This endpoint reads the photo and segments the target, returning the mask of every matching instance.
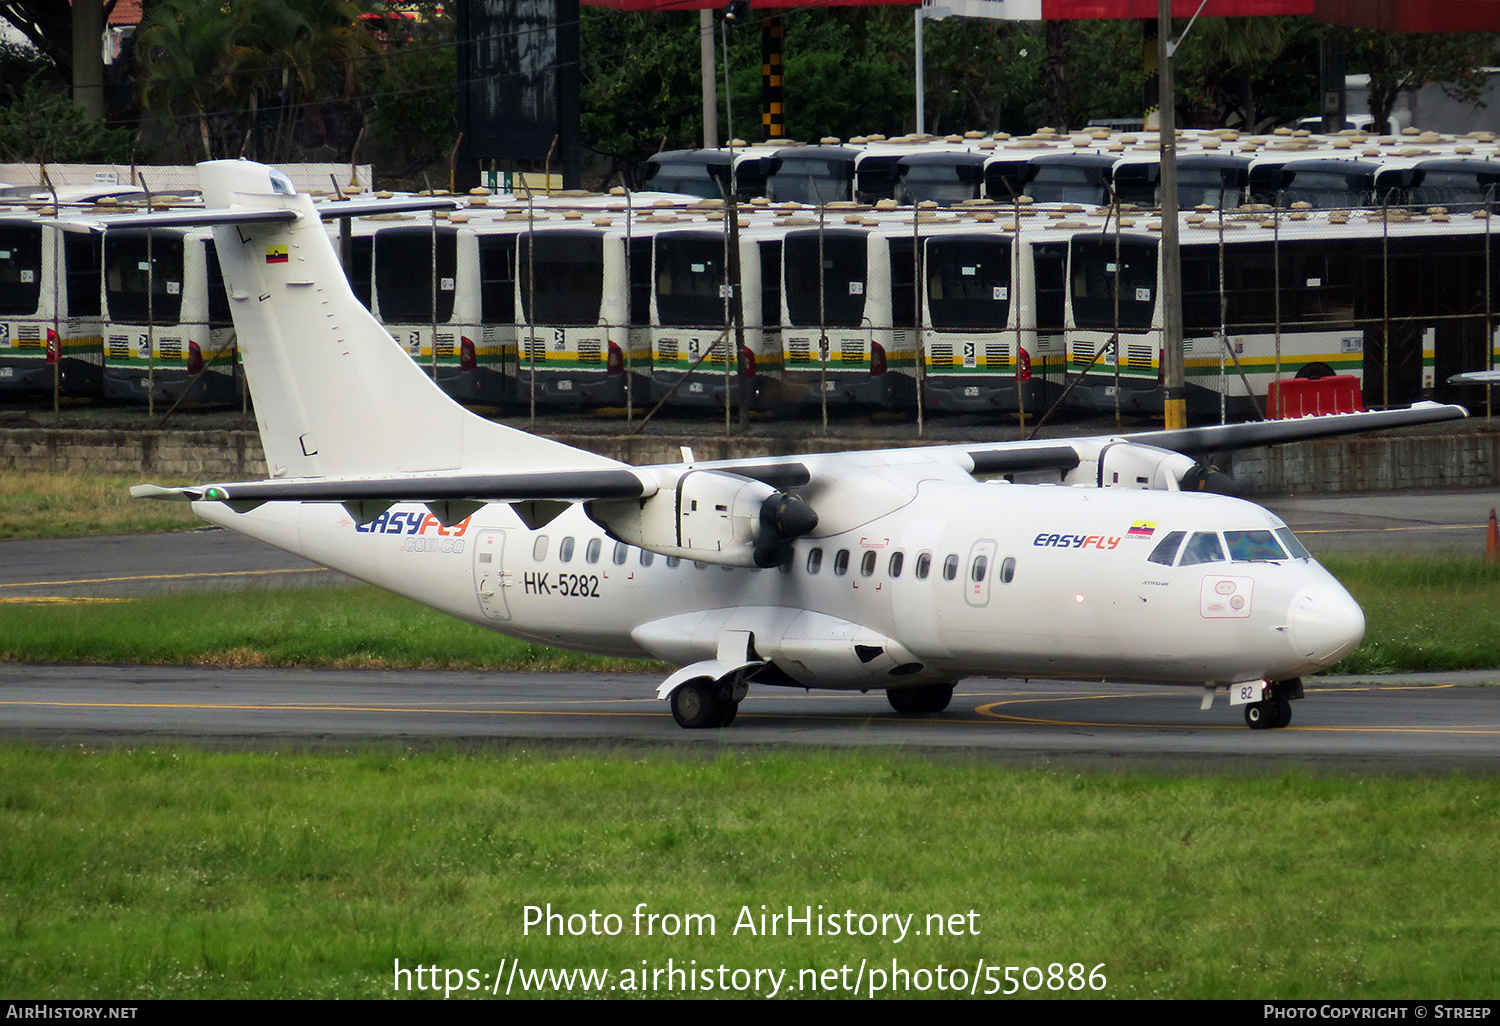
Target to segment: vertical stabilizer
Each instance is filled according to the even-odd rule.
[[[353,293],[311,198],[297,193],[284,174],[254,162],[222,160],[199,164],[205,204],[211,208],[294,211],[300,216],[286,224],[234,224],[215,227],[216,245],[271,477],[313,477],[433,471],[619,466],[616,461],[479,418],[450,399],[390,336]]]

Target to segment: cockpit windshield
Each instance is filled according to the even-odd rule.
[[[1250,562],[1283,561],[1289,558],[1310,559],[1310,555],[1288,527],[1266,529],[1214,532],[1196,532],[1183,544],[1188,532],[1176,531],[1165,534],[1147,558],[1151,562],[1167,566],[1186,566],[1216,562]]]
[[[1270,530],[1255,530],[1253,531],[1225,531],[1224,535],[1231,561],[1241,562],[1247,561],[1283,560],[1288,557]]]

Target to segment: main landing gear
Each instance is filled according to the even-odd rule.
[[[896,712],[904,714],[933,714],[944,711],[951,702],[954,686],[950,684],[940,683],[887,689],[888,702]]]
[[[1298,679],[1277,682],[1266,689],[1265,696],[1261,701],[1246,705],[1244,714],[1247,725],[1252,729],[1259,730],[1285,727],[1290,724],[1292,717],[1291,700],[1303,698],[1302,682]]]
[[[727,727],[733,722],[746,689],[742,683],[737,687],[732,680],[715,681],[709,678],[701,678],[684,683],[671,693],[670,706],[674,719],[681,728],[698,729]]]

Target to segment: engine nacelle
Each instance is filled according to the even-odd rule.
[[[1162,490],[1179,490],[1183,478],[1193,473],[1198,464],[1190,457],[1173,451],[1139,443],[1102,438],[1073,443],[1081,458],[1079,465],[1067,474],[1064,483],[1105,487]]]
[[[790,540],[815,528],[818,517],[803,501],[756,480],[727,472],[685,468],[672,480],[664,480],[656,493],[644,499],[595,501],[585,504],[588,515],[614,539],[664,555],[729,566],[774,567],[787,556]]]

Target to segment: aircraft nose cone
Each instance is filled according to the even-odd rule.
[[[1359,606],[1343,588],[1336,585],[1317,585],[1304,589],[1295,596],[1289,606],[1288,619],[1290,641],[1297,655],[1322,666],[1331,665],[1353,650],[1362,639],[1365,628],[1364,616]]]

